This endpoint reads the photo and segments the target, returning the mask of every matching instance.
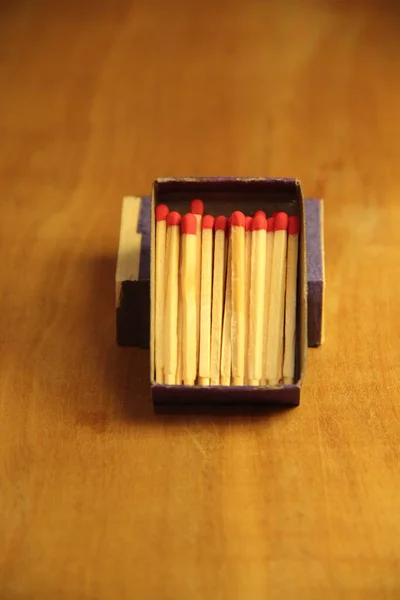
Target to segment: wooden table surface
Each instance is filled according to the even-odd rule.
[[[141,0],[48,2],[36,0],[6,0],[0,3],[0,188],[1,192],[0,383],[0,600],[154,600],[400,599],[400,465],[399,461],[400,321],[400,79],[399,5],[395,2],[341,1],[217,1]],[[327,343],[310,353],[301,407],[256,418],[154,417],[149,397],[148,351],[118,348],[115,342],[114,277],[122,195],[148,193],[155,176],[188,174],[297,176],[307,195],[326,199]]]

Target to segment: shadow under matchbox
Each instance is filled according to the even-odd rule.
[[[155,180],[152,197],[124,197],[123,205],[116,282],[117,343],[121,345],[151,348],[151,389],[155,412],[186,412],[188,406],[196,412],[196,407],[225,408],[229,413],[229,407],[258,407],[272,403],[298,405],[300,398],[300,393],[305,367],[307,346],[317,346],[322,342],[323,325],[324,265],[322,220],[323,216],[323,200],[303,199],[299,181],[292,179],[243,178],[196,178]],[[155,383],[154,370],[154,285],[150,285],[155,275],[155,237],[154,210],[157,205],[166,204],[171,211],[178,211],[181,215],[190,210],[190,201],[197,197],[202,198],[208,214],[215,216],[228,215],[236,210],[251,215],[262,209],[269,216],[277,211],[284,211],[289,215],[296,215],[300,220],[296,324],[295,355],[295,379],[293,384],[267,386],[231,385],[195,386]]]

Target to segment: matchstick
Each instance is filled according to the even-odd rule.
[[[229,386],[231,383],[232,361],[232,340],[231,336],[232,322],[232,246],[230,236],[228,236],[227,259],[225,294],[224,310],[222,332],[221,355],[221,370],[220,385],[225,386]]]
[[[200,303],[201,281],[201,226],[202,216],[204,212],[204,205],[201,199],[195,199],[191,201],[191,213],[195,214],[196,222],[196,263],[195,267],[196,285],[196,317],[197,321],[196,336],[196,363],[198,363],[199,356],[200,324]]]
[[[266,375],[268,384],[272,386],[278,385],[282,375],[283,344],[284,326],[285,287],[286,273],[287,228],[288,224],[288,216],[285,212],[280,212],[275,216],[274,227],[273,260],[270,287],[270,298],[268,322],[268,329]]]
[[[271,276],[273,260],[274,223],[274,217],[269,217],[267,220],[267,230],[266,253],[266,269],[265,284],[264,307],[264,316],[263,339],[263,374],[261,382],[261,385],[267,385],[266,371],[268,330],[269,314],[270,290]]]
[[[164,321],[165,280],[165,261],[166,239],[167,222],[166,221],[169,210],[165,203],[155,206],[156,233],[155,254],[155,353],[156,383],[163,383],[164,375],[163,363],[164,349],[163,343]]]
[[[266,219],[266,215],[265,211],[262,210],[258,210],[254,213],[254,217],[260,217],[260,216],[264,218],[265,219]]]
[[[283,372],[284,384],[291,384],[294,382],[295,364],[295,343],[296,321],[297,278],[298,248],[300,223],[298,216],[291,216],[288,220],[288,239],[287,256],[286,279],[285,323],[285,334],[284,349]]]
[[[226,241],[225,243],[227,224],[227,218],[224,216],[220,216],[215,219],[214,227],[215,231],[214,248],[213,275],[212,298],[211,344],[211,385],[219,385],[220,381],[221,357],[221,349],[223,314],[224,302],[224,294],[226,267]]]
[[[179,265],[178,290],[178,326],[177,330],[178,340],[178,348],[177,365],[176,384],[181,386],[183,377],[182,372],[182,318],[183,320],[182,311],[182,284],[180,275],[182,271],[182,234],[180,237]]]
[[[210,385],[211,373],[211,322],[213,263],[213,236],[214,218],[210,215],[205,215],[202,220],[201,271],[200,321],[200,337],[199,360],[199,367],[198,371],[199,379],[199,385],[206,386]]]
[[[252,217],[246,215],[245,220],[245,250],[246,254],[245,267],[245,278],[246,300],[245,327],[245,383],[248,384],[248,347],[249,331],[250,323],[249,325],[250,313],[250,293],[251,271],[251,239],[252,241],[251,229]]]
[[[245,217],[243,213],[239,211],[235,211],[231,217],[231,227],[230,240],[231,244],[232,294],[232,367],[233,385],[243,385],[244,381],[245,351],[245,306],[246,302],[245,285]]]
[[[262,367],[264,316],[264,307],[266,262],[267,219],[262,213],[253,218],[252,223],[251,238],[251,261],[250,308],[248,356],[248,383],[252,386],[259,386],[262,376]]]
[[[167,215],[167,249],[166,262],[167,278],[165,298],[164,331],[164,380],[166,384],[176,384],[178,342],[177,344],[178,322],[178,294],[179,272],[180,227],[181,215],[174,210]]]
[[[191,213],[187,213],[182,218],[181,224],[182,238],[181,288],[182,298],[182,372],[184,385],[194,385],[197,374],[196,349],[197,329],[196,300],[196,284],[197,241],[196,234],[197,225],[195,215]]]

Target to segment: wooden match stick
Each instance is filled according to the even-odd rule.
[[[221,368],[220,385],[224,386],[228,386],[231,384],[232,362],[232,340],[231,336],[232,324],[232,246],[230,236],[228,236],[227,257],[226,282],[225,287],[225,297],[223,321],[222,332],[221,355]]]
[[[268,323],[268,329],[266,375],[268,384],[274,386],[278,384],[282,376],[283,343],[284,327],[284,317],[286,270],[287,232],[288,220],[287,214],[281,211],[275,216],[274,227],[273,259],[270,288],[270,297]]]
[[[231,242],[232,294],[232,367],[233,385],[243,385],[244,381],[245,351],[245,306],[246,302],[245,277],[245,217],[243,213],[239,211],[235,211],[231,217],[231,229],[230,240]]]
[[[182,366],[182,318],[183,320],[182,311],[182,284],[180,275],[182,271],[182,236],[180,236],[179,272],[178,285],[178,326],[177,330],[178,340],[178,348],[177,365],[176,384],[181,386],[183,377],[182,372],[183,367]]]
[[[163,383],[164,375],[163,361],[164,351],[163,341],[164,323],[165,278],[165,262],[167,218],[169,211],[168,207],[164,204],[160,204],[155,207],[156,233],[155,256],[155,350],[156,383]]]
[[[248,357],[249,377],[248,383],[252,386],[259,386],[262,376],[263,333],[264,327],[264,307],[266,260],[267,220],[264,213],[254,217],[252,221],[251,260],[250,309]]]
[[[267,385],[266,371],[268,330],[269,314],[270,290],[271,276],[272,271],[273,257],[274,226],[274,217],[269,217],[267,220],[267,230],[266,253],[266,269],[265,284],[264,307],[264,316],[263,339],[263,374],[261,382],[261,385]]]
[[[294,382],[295,364],[295,343],[296,321],[297,278],[298,248],[300,223],[298,216],[291,216],[288,220],[288,238],[287,257],[286,280],[285,322],[285,334],[284,349],[283,372],[284,384],[291,384]]]
[[[252,217],[246,215],[245,220],[245,250],[246,254],[245,267],[245,277],[246,299],[245,329],[245,383],[248,384],[248,351],[249,329],[250,325],[249,321],[250,317],[250,293],[251,271],[251,243],[252,239],[251,230]]]
[[[206,386],[210,385],[211,373],[211,320],[212,298],[213,260],[213,236],[214,218],[210,215],[205,215],[202,220],[201,271],[200,321],[200,337],[199,360],[199,367],[198,371],[199,379],[199,385]]]
[[[164,329],[164,380],[166,384],[175,384],[177,372],[178,334],[178,300],[179,266],[180,230],[181,215],[175,211],[171,211],[167,217],[167,249],[166,262],[167,278],[165,298]]]
[[[195,215],[192,213],[187,213],[182,218],[181,224],[182,240],[181,286],[182,296],[182,372],[184,385],[194,385],[197,374],[196,348],[197,330],[196,299],[196,290],[197,282],[196,277],[197,247],[197,224]]]
[[[201,282],[201,226],[202,216],[204,212],[204,205],[201,199],[195,199],[191,201],[191,213],[195,214],[196,222],[196,264],[195,268],[196,284],[196,316],[197,320],[196,339],[196,362],[197,364],[199,359],[200,321],[200,304]]]
[[[224,295],[226,268],[226,240],[227,218],[224,216],[220,216],[215,219],[214,229],[215,229],[214,251],[213,272],[212,303],[211,342],[211,385],[219,385],[220,381],[222,328],[224,303]]]
[[[264,218],[265,219],[266,219],[266,215],[265,211],[262,210],[258,210],[254,213],[254,217],[260,217],[260,216]]]

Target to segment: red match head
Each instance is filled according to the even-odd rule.
[[[272,216],[267,219],[268,225],[267,229],[269,233],[274,231],[274,226],[275,218],[276,217]]]
[[[198,199],[193,199],[191,202],[191,213],[199,215],[203,215],[204,211],[204,205],[202,200]]]
[[[240,211],[237,211],[233,212],[230,218],[232,228],[233,227],[245,227],[245,215]]]
[[[226,231],[228,226],[228,219],[224,216],[221,215],[221,216],[216,217],[214,226],[216,231],[219,230]]]
[[[284,212],[278,212],[275,217],[274,228],[275,231],[283,230],[287,230],[288,226],[288,215]]]
[[[254,213],[254,217],[263,216],[265,219],[266,217],[266,213],[262,210],[258,210]]]
[[[261,214],[258,215],[253,217],[251,226],[251,230],[254,231],[259,230],[263,230],[261,229],[267,230],[267,220],[265,216]]]
[[[213,229],[215,220],[213,216],[209,215],[204,215],[202,219],[202,221],[201,225],[202,229]]]
[[[160,204],[155,207],[155,218],[157,222],[166,220],[169,212],[168,206],[164,204]]]
[[[271,216],[274,218],[279,212],[280,211],[274,211]]]
[[[300,221],[298,217],[296,216],[290,216],[288,220],[288,234],[291,235],[295,235],[299,233],[300,225]]]
[[[246,216],[245,219],[245,229],[246,231],[250,231],[251,229],[252,217],[248,216]]]
[[[197,229],[197,221],[195,215],[192,213],[187,213],[182,217],[181,224],[181,230],[182,234],[192,234],[196,235]]]
[[[167,217],[167,225],[170,226],[179,226],[181,222],[181,216],[177,211],[173,211],[169,213]]]

